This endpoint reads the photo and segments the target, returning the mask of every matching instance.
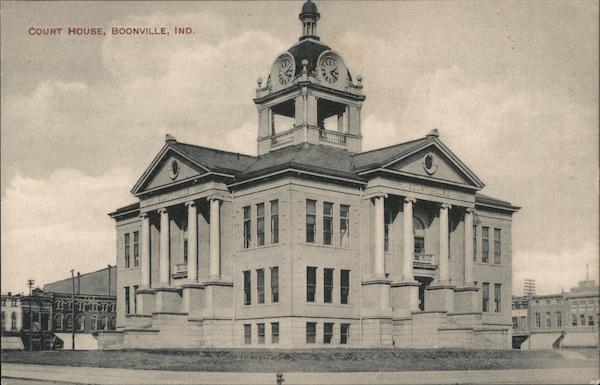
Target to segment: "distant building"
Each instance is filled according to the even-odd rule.
[[[599,305],[600,301],[600,288],[593,280],[580,281],[578,286],[573,288],[567,293],[513,297],[512,301],[513,347],[523,349],[548,349],[557,348],[598,346],[598,325],[600,321]]]
[[[524,287],[523,292],[524,296],[535,295],[536,293],[536,291],[535,280],[531,279],[525,279],[524,282]]]
[[[23,345],[20,334],[22,328],[23,314],[21,304],[23,297],[21,294],[14,295],[10,293],[0,295],[1,323],[1,335],[0,344],[3,349],[23,349]]]

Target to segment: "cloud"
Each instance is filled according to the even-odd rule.
[[[91,176],[72,169],[58,169],[47,177],[38,179],[17,175],[11,181],[2,198],[2,242],[1,246],[2,258],[2,290],[26,290],[26,279],[33,278],[40,286],[46,282],[67,277],[71,269],[86,272],[116,263],[115,234],[114,223],[106,214],[132,200],[128,196],[133,176],[130,170],[122,168],[115,168],[99,176]]]

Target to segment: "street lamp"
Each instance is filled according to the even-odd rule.
[[[75,316],[75,282],[74,269],[71,269],[72,281],[72,350],[75,350],[75,327],[76,323]]]
[[[29,350],[32,351],[32,333],[33,327],[32,306],[32,288],[35,284],[35,280],[31,279],[27,279],[27,284],[29,288],[29,318],[30,322],[29,329]]]

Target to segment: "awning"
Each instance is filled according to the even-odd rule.
[[[597,347],[599,342],[598,332],[591,332],[593,331],[585,332],[580,332],[568,331],[564,339],[561,343],[560,347]]]
[[[4,350],[22,350],[24,349],[22,341],[20,337],[18,336],[2,336],[0,340],[0,345],[3,351]]]
[[[75,350],[97,350],[98,346],[97,339],[91,334],[79,333],[75,333]],[[55,333],[55,336],[63,341],[63,350],[71,350],[72,346],[72,333]]]

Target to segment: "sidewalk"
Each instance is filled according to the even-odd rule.
[[[539,384],[588,384],[600,378],[599,369],[594,368],[527,369],[503,370],[453,371],[405,372],[307,373],[308,372],[284,373],[284,385],[355,385],[378,384],[386,385],[397,384],[500,384],[504,383]],[[36,380],[93,384],[191,384],[216,385],[220,384],[235,385],[241,384],[256,385],[276,384],[275,373],[188,372],[122,369],[19,364],[2,363],[1,378],[32,379]]]

